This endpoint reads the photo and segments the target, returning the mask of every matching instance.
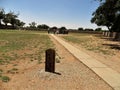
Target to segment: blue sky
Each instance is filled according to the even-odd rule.
[[[89,28],[94,28],[98,27],[94,24],[92,24],[91,25],[90,20],[92,16],[92,12],[96,10],[96,9],[99,5],[99,2],[97,2],[93,0],[0,0],[0,7],[4,8],[6,12],[13,11],[16,13],[20,13],[19,18],[20,19],[26,23],[27,26],[28,24],[29,23],[34,21],[38,24],[46,24],[52,27],[52,26],[56,26],[59,27],[64,26],[68,28],[77,29],[78,27]]]

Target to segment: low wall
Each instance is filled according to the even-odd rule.
[[[115,40],[119,40],[120,42],[120,32],[114,32],[104,31],[103,34],[103,36],[113,38]]]
[[[98,31],[80,31],[76,30],[72,30],[68,32],[78,33],[82,33],[95,34],[102,34],[102,32]]]

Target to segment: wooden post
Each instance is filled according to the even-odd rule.
[[[45,66],[45,70],[46,72],[50,72],[54,73],[55,71],[55,50],[51,49],[47,49],[49,50],[46,50],[46,57]]]
[[[103,36],[105,36],[105,31],[102,32]]]

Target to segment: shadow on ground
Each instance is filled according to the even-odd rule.
[[[110,46],[111,49],[120,50],[120,45],[114,44],[104,44],[102,45],[109,46]]]
[[[54,74],[61,75],[61,73],[55,72],[54,73]]]

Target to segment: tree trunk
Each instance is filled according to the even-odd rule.
[[[110,32],[111,29],[108,25],[107,27]]]
[[[108,30],[109,30],[109,34],[108,37],[113,37],[113,32],[109,26],[107,26]]]
[[[7,22],[5,25],[7,26]]]
[[[1,18],[0,21],[0,27],[2,25],[1,22]]]

